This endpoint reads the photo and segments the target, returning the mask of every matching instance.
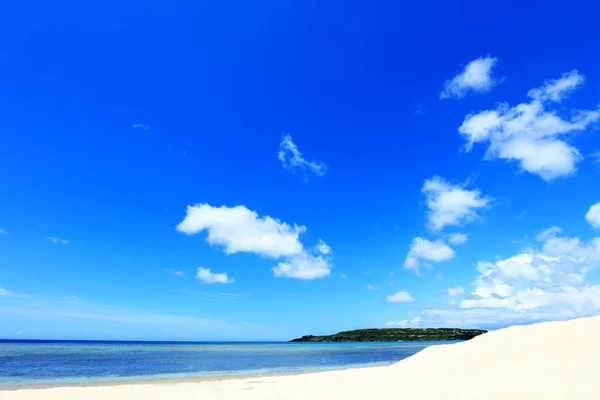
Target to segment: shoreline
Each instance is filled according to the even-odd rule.
[[[557,322],[548,322],[532,325],[515,326],[487,333],[465,342],[428,347],[414,355],[388,366],[353,368],[333,371],[223,379],[194,382],[186,380],[180,382],[68,387],[0,391],[0,400],[130,400],[134,399],[155,400],[186,400],[195,399],[218,400],[422,400],[528,400],[542,398],[546,400],[599,400],[600,396],[598,350],[600,346],[600,316]]]
[[[202,376],[191,373],[189,377],[163,377],[151,378],[151,376],[135,376],[130,378],[123,378],[91,380],[88,382],[69,382],[67,381],[52,383],[45,382],[37,384],[0,384],[0,394],[5,391],[10,392],[22,390],[36,390],[70,388],[85,388],[127,386],[148,385],[171,385],[192,383],[215,382],[254,379],[263,379],[285,377],[290,377],[323,373],[356,370],[383,368],[392,366],[402,360],[397,361],[352,365],[348,366],[338,366],[315,369],[260,372],[254,372],[250,371],[247,373],[242,372],[238,374],[228,373]]]

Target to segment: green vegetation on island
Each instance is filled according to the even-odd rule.
[[[373,329],[363,329],[341,332],[331,335],[318,336],[308,335],[289,341],[292,342],[383,342],[406,341],[428,341],[451,340],[467,340],[487,332],[487,330],[448,328],[377,328]]]

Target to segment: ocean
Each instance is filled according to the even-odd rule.
[[[0,341],[0,389],[43,386],[102,384],[147,381],[192,380],[221,377],[306,372],[392,364],[416,353],[426,347],[447,342],[340,343],[293,343],[157,342],[101,342],[67,341]]]

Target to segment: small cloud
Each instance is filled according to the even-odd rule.
[[[408,292],[404,291],[399,291],[392,295],[388,295],[385,300],[389,303],[401,303],[414,302],[415,300]]]
[[[593,163],[600,164],[600,151],[597,151],[592,153],[587,157],[591,158]]]
[[[589,224],[596,228],[600,228],[600,202],[591,206],[588,212],[586,213],[585,217]]]
[[[79,298],[76,296],[72,295],[69,295],[65,296],[61,296],[60,298],[64,300],[76,300]]]
[[[23,333],[23,331],[20,331],[16,333],[17,336],[21,336]]]
[[[421,191],[425,196],[428,209],[427,215],[429,228],[435,231],[440,231],[446,226],[451,226],[458,225],[470,222],[479,218],[477,211],[485,208],[489,206],[492,199],[483,195],[478,189],[469,190],[465,188],[466,184],[453,184],[438,176],[435,176],[425,181]]]
[[[206,268],[199,267],[196,275],[197,279],[201,281],[206,284],[211,284],[215,283],[226,284],[232,283],[235,281],[233,279],[228,277],[227,273],[211,273],[210,269]]]
[[[375,285],[368,284],[367,286],[367,290],[379,290],[379,287],[377,286],[373,286]]]
[[[110,249],[114,248],[113,247],[113,246],[109,244],[105,244],[105,246],[103,247]]]
[[[0,228],[0,234],[6,234],[9,233],[5,230]]]
[[[331,247],[324,242],[323,240],[319,239],[317,244],[315,247],[319,253],[326,255],[330,254],[331,252]]]
[[[151,128],[147,125],[145,124],[141,124],[137,123],[139,124],[133,124],[132,127],[134,129],[148,130]]]
[[[184,272],[180,270],[176,269],[168,268],[170,269],[165,269],[165,272],[174,276],[175,276],[179,277],[184,276]]]
[[[449,235],[448,236],[448,242],[452,245],[460,245],[466,243],[469,239],[469,238],[467,234],[457,233],[453,233]]]
[[[347,279],[347,275],[346,274],[342,272],[342,273],[339,274],[340,279]]]
[[[464,97],[468,92],[478,92],[482,93],[490,90],[500,82],[491,77],[491,72],[497,62],[497,58],[487,57],[481,57],[468,63],[462,72],[444,83],[444,87],[440,95],[440,99],[456,98],[455,99]]]
[[[320,177],[326,174],[328,168],[324,163],[317,161],[308,161],[303,157],[295,143],[292,141],[292,137],[288,134],[285,134],[280,144],[280,148],[278,154],[278,158],[281,162],[284,168],[295,172],[298,168],[305,174],[305,178],[307,178],[306,172],[309,171]]]
[[[409,247],[410,248],[404,263],[404,268],[412,270],[418,275],[420,274],[419,269],[420,261],[423,260],[434,262],[442,262],[454,258],[455,254],[454,250],[451,248],[440,239],[432,241],[418,237],[415,237]]]
[[[65,240],[58,237],[46,237],[46,239],[56,244],[67,244],[70,242],[67,240]]]
[[[455,297],[462,296],[464,293],[465,292],[462,286],[456,286],[458,287],[448,289],[448,296]]]

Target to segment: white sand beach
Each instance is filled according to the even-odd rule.
[[[392,366],[297,375],[185,383],[143,384],[89,387],[73,387],[0,391],[0,400],[109,400],[156,399],[183,400],[193,399],[212,400],[327,400],[338,399],[342,400],[429,399],[558,399],[600,399],[600,316],[561,322],[554,322],[512,327],[488,333],[467,342],[431,347]]]

